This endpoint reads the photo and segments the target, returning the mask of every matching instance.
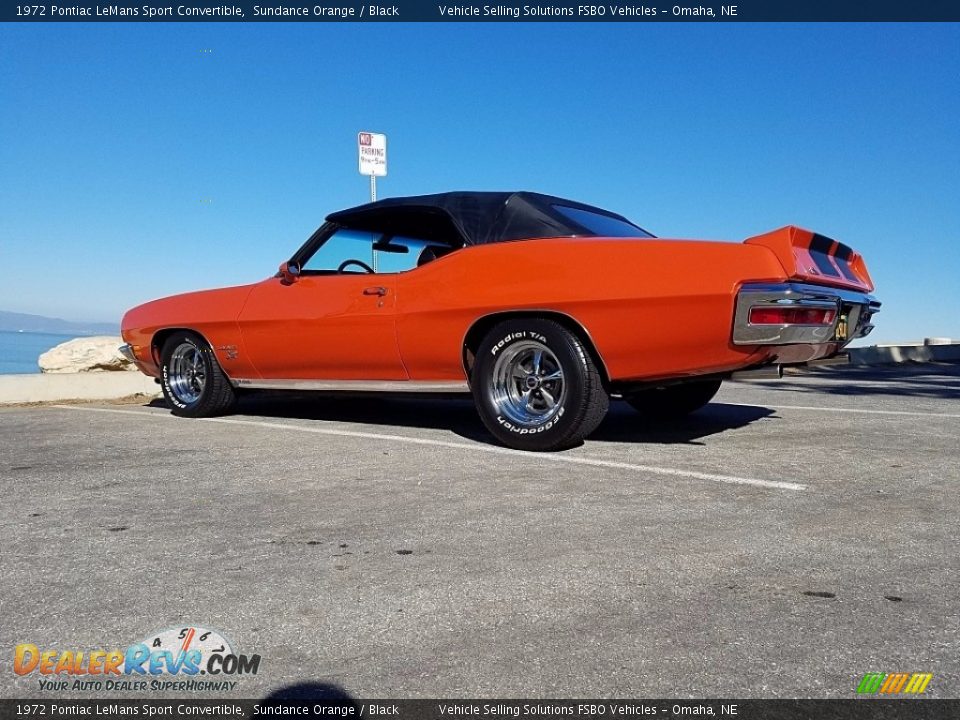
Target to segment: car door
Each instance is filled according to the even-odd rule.
[[[374,263],[373,243],[377,236],[367,232],[339,229],[332,233],[301,263],[299,276],[293,281],[280,277],[271,278],[254,287],[239,317],[239,324],[245,350],[263,380],[406,380],[407,376],[400,357],[395,333],[395,275],[369,273],[358,264],[346,261],[359,261],[371,268]]]

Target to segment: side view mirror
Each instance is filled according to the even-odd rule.
[[[279,267],[279,276],[284,284],[292,284],[297,281],[301,273],[301,269],[297,263],[283,262]]]

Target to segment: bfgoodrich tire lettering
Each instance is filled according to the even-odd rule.
[[[174,415],[193,418],[210,417],[227,413],[233,408],[236,398],[234,390],[221,368],[208,343],[198,334],[187,331],[175,333],[166,340],[161,351],[161,387]]]
[[[599,425],[608,410],[609,398],[602,385],[602,378],[589,352],[579,337],[555,321],[533,318],[504,321],[495,326],[481,342],[472,372],[471,385],[478,412],[487,429],[503,444],[518,449],[540,451],[557,450],[577,445]]]

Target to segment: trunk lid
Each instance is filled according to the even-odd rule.
[[[773,251],[791,278],[816,284],[873,292],[874,285],[861,255],[846,245],[830,238],[795,226],[788,226],[744,240],[745,244],[763,246]]]

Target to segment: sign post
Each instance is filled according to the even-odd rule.
[[[386,141],[386,134],[375,133],[360,131],[358,137],[359,173],[370,177],[370,186],[371,202],[376,201],[376,177],[387,175]]]

